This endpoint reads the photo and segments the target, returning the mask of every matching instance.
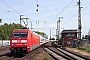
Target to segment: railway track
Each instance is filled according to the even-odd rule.
[[[24,55],[19,55],[15,56],[11,54],[10,50],[7,49],[7,50],[0,51],[0,60],[25,60],[28,56],[29,58],[29,55],[33,52],[30,52],[30,53],[23,56]]]
[[[41,46],[40,47],[36,49],[25,55],[24,56],[18,55],[15,56],[11,54],[11,52],[8,48],[6,49],[1,50],[0,53],[0,60],[38,60],[49,59],[50,60],[50,58],[46,57],[49,56],[50,57],[43,49]],[[1,46],[1,48],[2,48],[2,47]],[[42,54],[42,52],[43,52],[43,53]],[[45,55],[44,56],[44,54],[45,54]],[[40,57],[41,57],[41,58],[40,59]],[[53,59],[51,59],[51,60],[52,60]]]
[[[70,52],[65,49],[59,47],[52,42],[52,43],[45,44],[43,48],[44,48],[45,51],[49,53],[51,57],[55,60],[90,60],[90,58],[87,58],[83,56],[75,54],[70,51]]]
[[[40,47],[32,51],[24,56],[18,55],[15,56],[11,54],[11,50],[10,52],[9,48],[1,50],[0,53],[0,60],[40,60],[49,59],[50,60],[50,56],[45,52],[41,46]],[[2,48],[1,46],[0,48]],[[44,56],[44,54],[45,54],[45,55]],[[49,56],[49,57],[48,58],[48,56]],[[40,57],[41,57],[41,58],[40,59]],[[51,60],[52,60],[52,59],[51,58]]]
[[[86,56],[79,55],[71,51],[66,50],[68,49],[62,48],[59,46],[58,46],[52,42],[48,43],[46,43],[46,44],[42,46],[45,51],[51,56],[51,60],[90,60],[90,58],[84,57]],[[5,51],[0,51],[1,52],[0,55],[0,60],[24,60],[33,58],[29,56],[34,53],[31,52],[35,52],[34,51],[30,52],[30,53],[25,55],[26,56],[13,56],[10,52],[9,50],[3,50]],[[39,48],[38,52],[40,50]],[[38,50],[34,50],[36,51]]]
[[[54,47],[57,47],[57,50],[58,50],[64,53],[65,54],[68,53],[69,55],[78,59],[78,57],[85,59],[85,60],[90,60],[90,57],[84,56],[78,53],[75,53],[75,52],[67,50],[65,47],[63,48],[62,47],[58,46],[56,44],[53,44],[54,45]],[[79,56],[77,57],[77,56]]]
[[[28,59],[31,53],[32,52],[29,53],[25,55],[24,56],[20,55],[15,56],[10,53],[2,54],[2,56],[0,56],[0,60],[24,60]]]

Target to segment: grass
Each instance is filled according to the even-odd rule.
[[[69,48],[74,48],[71,46],[66,46]]]
[[[76,49],[88,52],[90,52],[90,47],[83,46],[79,46],[77,47],[76,48]],[[71,46],[66,46],[69,48],[74,48]]]
[[[77,49],[87,51],[85,52],[90,52],[90,47],[82,46],[78,46]]]
[[[48,55],[44,55],[44,60],[50,60],[50,57]]]

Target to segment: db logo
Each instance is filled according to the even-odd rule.
[[[22,41],[18,40],[16,41],[19,43]]]
[[[21,39],[20,37],[19,39]]]

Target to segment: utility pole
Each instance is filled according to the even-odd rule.
[[[59,17],[59,20],[57,22],[57,27],[56,31],[57,39],[57,43],[59,43],[58,40],[59,42],[60,36],[60,19],[64,17]]]
[[[57,20],[57,25],[56,34],[57,38],[56,40],[58,43],[58,38],[59,40],[58,35],[58,22]]]
[[[36,2],[37,10],[36,8],[37,14],[37,20],[36,24],[38,24],[37,29],[38,27],[38,32],[39,30],[39,25],[38,14],[38,10],[39,12],[38,7],[39,7],[38,0],[36,0]]]
[[[81,4],[80,0],[79,0],[78,5],[78,40],[81,40],[81,31],[82,27],[81,22],[81,7],[82,9]]]
[[[50,40],[51,38],[51,28],[50,30]]]
[[[46,25],[46,21],[44,21],[45,25],[44,32],[45,34]]]
[[[56,33],[58,39],[58,20],[57,22],[57,26]]]
[[[60,19],[64,17],[59,17],[58,24],[58,41],[60,38]]]
[[[58,24],[58,41],[60,38],[60,18],[62,17],[59,17]]]
[[[9,12],[11,11],[6,11],[8,12],[7,15],[7,21],[9,21]]]
[[[31,31],[32,29],[32,21],[30,21],[31,23]]]
[[[21,20],[22,20],[21,16],[26,16],[24,15],[20,15],[20,30],[21,28]]]

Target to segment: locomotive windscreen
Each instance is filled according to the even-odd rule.
[[[21,38],[26,37],[27,37],[28,33],[26,32],[14,32],[13,35],[13,37],[23,37]]]

